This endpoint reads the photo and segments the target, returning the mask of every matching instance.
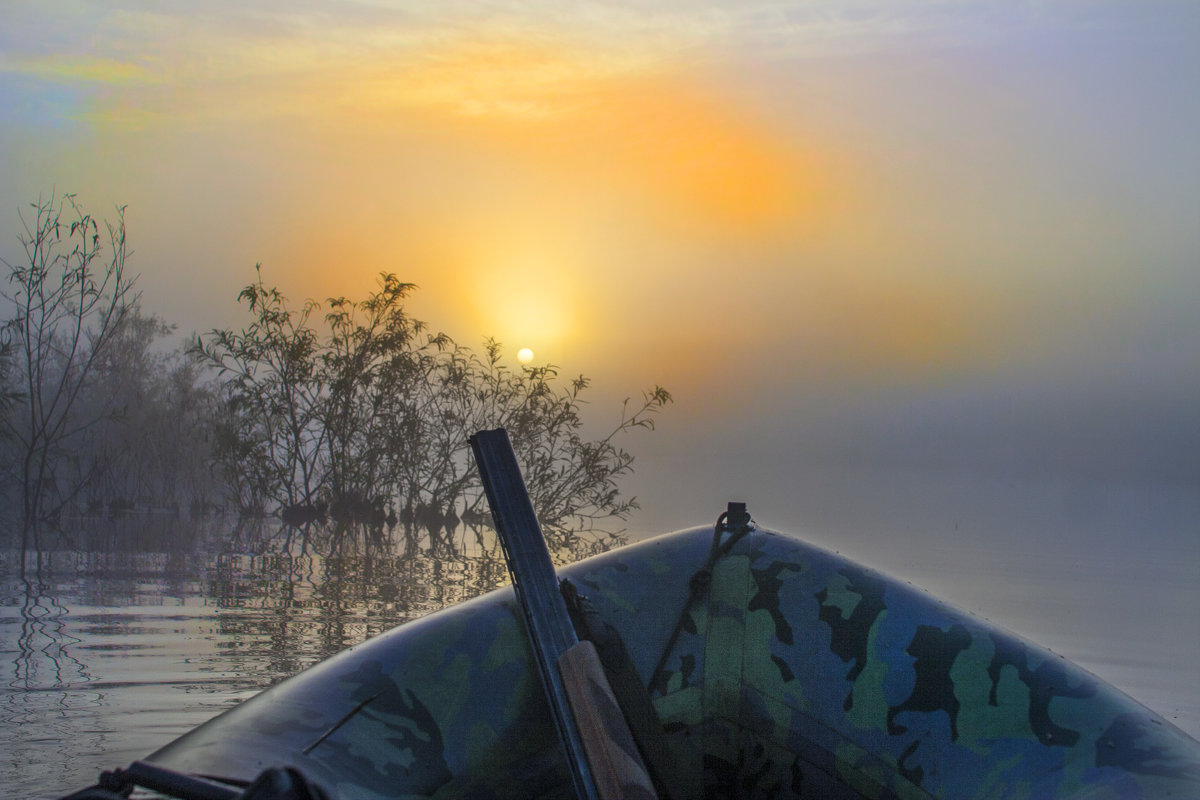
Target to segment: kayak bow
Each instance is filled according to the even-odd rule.
[[[620,634],[684,769],[697,779],[692,796],[880,798],[1066,798],[1200,797],[1200,744],[1164,719],[1065,659],[897,581],[800,540],[751,527],[708,569],[708,583],[680,617],[696,576],[710,562],[713,528],[691,529],[615,550],[560,570]],[[270,765],[295,767],[344,797],[571,797],[572,787],[511,588],[505,589],[404,625],[328,660],[227,712],[150,756],[151,762],[190,774],[227,774],[248,781]]]

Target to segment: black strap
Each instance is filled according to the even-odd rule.
[[[146,788],[167,796],[189,800],[332,800],[333,796],[328,790],[310,780],[294,767],[272,767],[265,770],[249,786],[231,786],[208,779],[191,776],[142,761],[135,761],[128,768],[102,772],[99,784],[68,796],[62,800],[126,800],[136,786]]]
[[[666,686],[663,675],[666,663],[689,617],[691,609],[700,596],[706,593],[711,581],[714,567],[752,527],[752,521],[747,512],[745,504],[730,502],[727,510],[719,516],[715,525],[713,539],[706,562],[689,580],[689,596],[648,683],[649,690],[666,694]],[[723,539],[722,534],[731,530],[730,535]]]

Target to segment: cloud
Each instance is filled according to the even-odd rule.
[[[514,2],[481,6],[473,2],[406,3],[350,2],[333,7],[317,2],[259,3],[210,2],[198,9],[190,4],[80,2],[67,6],[22,2],[6,5],[7,33],[0,33],[6,68],[54,81],[77,81],[89,89],[79,113],[111,126],[129,118],[169,117],[201,123],[207,119],[331,113],[365,103],[440,104],[466,114],[557,115],[565,108],[564,97],[589,82],[670,71],[719,73],[724,63],[871,50],[915,37],[975,37],[999,24],[1047,16],[1038,6],[967,0],[899,4],[877,0],[841,2],[659,3],[649,8],[613,2],[570,3]],[[1059,17],[1082,17],[1078,10]]]

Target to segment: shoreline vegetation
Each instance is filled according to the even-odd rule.
[[[27,545],[31,527],[72,517],[152,512],[198,517],[224,513],[248,519],[277,516],[285,525],[448,527],[484,516],[481,485],[470,461],[468,436],[481,428],[509,428],[539,517],[550,538],[580,531],[604,532],[638,506],[621,492],[618,481],[632,471],[633,456],[620,445],[623,433],[654,428],[654,418],[672,399],[660,385],[623,404],[617,425],[597,440],[583,436],[586,377],[564,378],[555,365],[509,367],[493,338],[476,351],[408,315],[404,302],[417,287],[385,272],[364,298],[291,303],[279,288],[264,282],[261,266],[237,298],[248,316],[242,329],[212,329],[171,350],[174,326],[144,309],[131,272],[122,207],[111,221],[98,221],[69,194],[37,199],[22,215],[21,257],[2,262],[7,273],[0,344],[0,468],[18,509]]]

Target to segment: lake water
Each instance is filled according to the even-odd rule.
[[[66,536],[40,532],[36,548],[0,550],[0,782],[10,797],[54,798],[94,782],[100,770],[126,765],[267,686],[349,646],[406,621],[507,583],[507,575],[498,543],[489,530],[467,527],[441,534],[335,535],[280,530],[279,525],[194,524],[168,518],[143,517],[120,520],[91,519],[71,525]],[[1115,561],[1107,549],[1043,546],[1033,561],[999,545],[991,550],[931,546],[920,552],[880,542],[874,563],[922,585],[927,578],[942,595],[1061,652],[1141,700],[1195,736],[1200,735],[1200,692],[1195,664],[1200,663],[1200,607],[1194,546],[1142,548]],[[607,546],[596,539],[576,539],[556,557],[572,561]]]
[[[508,583],[508,575],[498,541],[491,530],[462,526],[452,533],[303,533],[268,522],[237,527],[228,523],[194,524],[163,516],[116,520],[90,519],[71,524],[65,535],[40,531],[36,548],[0,550],[0,782],[6,797],[53,798],[94,783],[100,771],[128,764],[265,687],[343,649],[404,622]],[[572,561],[593,554],[611,544],[597,537],[577,537],[555,551],[559,561]]]

